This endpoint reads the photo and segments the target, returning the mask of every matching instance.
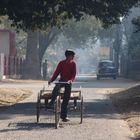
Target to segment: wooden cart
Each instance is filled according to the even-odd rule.
[[[40,112],[43,109],[47,109],[47,105],[49,101],[51,98],[52,94],[52,90],[42,89],[38,94],[37,101],[36,114],[37,118],[37,122],[39,122]],[[83,119],[83,96],[81,94],[81,90],[73,90],[71,91],[70,102],[72,99],[73,104],[72,102],[73,106],[72,104],[71,109],[73,109],[75,111],[79,111],[80,113],[80,123],[82,123]],[[59,95],[57,97],[55,103],[54,109],[53,111],[55,115],[55,128],[58,128],[59,124],[60,115],[61,109],[61,99],[63,99],[63,95],[64,93],[62,90]]]

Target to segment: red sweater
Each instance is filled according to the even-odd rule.
[[[70,80],[73,82],[75,78],[76,74],[76,63],[72,60],[70,60],[70,61],[66,59],[67,60],[63,60],[58,63],[60,64],[58,64],[56,69],[51,79],[52,82],[56,79],[59,74],[60,74],[60,81],[65,81],[66,82]]]

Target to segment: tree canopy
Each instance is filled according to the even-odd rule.
[[[0,15],[8,15],[9,19],[13,21],[13,25],[15,25],[20,28],[25,29],[41,29],[45,28],[49,26],[60,25],[65,23],[65,19],[69,19],[74,17],[75,19],[80,20],[81,17],[86,14],[87,15],[93,15],[104,23],[104,25],[107,25],[119,22],[120,21],[120,17],[126,15],[131,7],[137,4],[140,0],[25,0],[1,0],[0,9]]]
[[[103,30],[102,29],[100,22],[97,20],[96,20],[94,16],[87,16],[82,20],[81,20],[78,22],[77,23],[74,19],[72,20],[68,20],[67,25],[62,27],[63,28],[61,28],[64,35],[67,39],[70,44],[72,44],[72,46],[79,46],[81,49],[82,45],[85,45],[85,42],[90,39],[91,40],[94,42],[96,42],[99,30]]]

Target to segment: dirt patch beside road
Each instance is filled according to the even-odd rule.
[[[41,80],[31,80],[31,79],[28,79],[28,80],[22,80],[22,79],[4,79],[0,81],[0,83],[9,83],[10,84],[14,83],[15,84],[15,83],[20,83],[21,84],[21,83],[43,83],[44,81]],[[46,81],[45,82],[46,82]]]
[[[2,109],[6,107],[17,103],[18,102],[19,102],[30,96],[32,93],[30,90],[23,89],[9,88],[0,88],[0,109]]]
[[[134,133],[138,140],[139,138],[140,140],[140,85],[136,85],[136,86],[123,90],[111,94],[110,97],[118,112],[122,114],[122,118],[127,122],[130,128]]]

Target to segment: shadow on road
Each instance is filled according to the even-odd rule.
[[[42,110],[41,113],[40,118],[40,122],[38,123],[36,123],[36,103],[32,102],[33,103],[19,103],[14,106],[10,107],[10,109],[3,111],[4,112],[0,115],[0,119],[2,120],[6,120],[11,121],[5,129],[0,130],[0,133],[4,133],[14,131],[25,131],[38,130],[40,131],[45,129],[45,130],[49,129],[50,130],[55,130],[54,117],[52,117],[53,113],[53,112],[48,113],[48,112]],[[94,99],[92,100],[88,100],[84,102],[84,107],[83,122],[84,124],[84,119],[89,119],[87,118],[94,119],[120,119],[119,115],[117,115],[117,114],[113,107],[111,102],[107,99]],[[68,113],[69,117],[73,119],[77,119],[78,117],[78,120],[76,120],[77,124],[73,124],[73,122],[70,122],[69,125],[79,125],[80,116],[80,112],[76,111],[72,111]],[[20,121],[16,120],[17,119],[13,120],[11,119],[15,117],[15,116],[18,117],[18,115],[23,117],[23,121],[21,117]],[[50,121],[48,121],[49,116],[52,120]],[[137,140],[139,139],[128,138],[133,140]],[[22,116],[30,116],[29,118],[27,117],[28,118]],[[63,125],[62,126],[63,128]],[[60,127],[61,129],[61,126]]]
[[[24,123],[10,123],[8,127],[10,128],[8,129],[6,129],[0,130],[0,133],[2,133],[10,131],[21,131],[21,130],[25,131],[29,131],[35,129],[40,130],[46,128],[54,128],[55,126],[54,125],[56,124],[52,123],[39,123],[31,122],[33,123],[26,122],[28,123],[24,122],[26,123],[22,122]]]
[[[84,118],[88,118],[89,117],[94,118],[98,118],[117,119],[115,115],[116,113],[113,108],[111,102],[107,99],[97,100],[97,99],[95,100],[88,100],[84,102]],[[3,120],[14,119],[16,115],[16,117],[20,116],[24,117],[25,116],[34,116],[35,120],[36,118],[36,103],[34,102],[30,103],[19,103],[15,105],[10,107],[4,111],[3,110],[0,116],[0,120]],[[53,111],[45,111],[45,109],[42,109],[40,112],[40,117],[41,115],[46,116],[50,116],[54,115]],[[80,110],[76,110],[78,111],[69,111],[69,115],[74,116],[74,115],[77,116],[80,114]],[[78,106],[80,106],[80,102],[78,102]]]
[[[140,140],[140,137],[134,137],[136,138],[129,137],[129,139],[134,140]]]

